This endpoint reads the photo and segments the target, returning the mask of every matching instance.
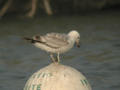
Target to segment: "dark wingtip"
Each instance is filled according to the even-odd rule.
[[[34,42],[36,41],[31,38],[27,37],[23,37],[23,39],[31,42],[32,43],[36,43]]]
[[[31,38],[27,37],[23,37],[24,40],[34,40]]]

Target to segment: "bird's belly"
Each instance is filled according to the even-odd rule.
[[[68,45],[61,47],[57,48],[49,47],[45,45],[39,43],[35,43],[34,45],[39,48],[47,52],[54,53],[62,53],[66,52],[70,49],[71,49],[73,45]]]
[[[59,53],[57,52],[61,53],[64,53],[71,49],[73,47],[69,45],[63,47],[61,47],[57,49],[56,48],[54,53]]]

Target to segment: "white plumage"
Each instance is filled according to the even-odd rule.
[[[41,48],[41,49],[46,51],[46,52],[50,53],[50,55],[53,61],[56,61],[54,57],[53,58],[53,53],[58,54],[57,57],[58,62],[59,60],[59,54],[66,52],[73,47],[73,46],[76,41],[76,43],[79,47],[80,34],[76,31],[74,30],[72,31],[67,34],[53,33],[49,33],[43,36],[34,36],[33,39],[28,39],[27,37],[27,40],[32,40],[32,42],[36,47]]]

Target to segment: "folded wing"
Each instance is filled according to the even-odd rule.
[[[58,48],[62,47],[70,43],[68,41],[68,36],[64,34],[54,33],[50,33],[44,36],[42,36],[41,35],[40,40],[45,43],[42,44],[44,44],[51,47]]]

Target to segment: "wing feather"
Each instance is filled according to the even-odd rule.
[[[68,36],[64,34],[54,33],[48,33],[50,34],[45,34],[47,35],[43,36],[40,37],[43,42],[47,45],[52,47],[59,48],[68,44],[69,44],[68,40]]]

